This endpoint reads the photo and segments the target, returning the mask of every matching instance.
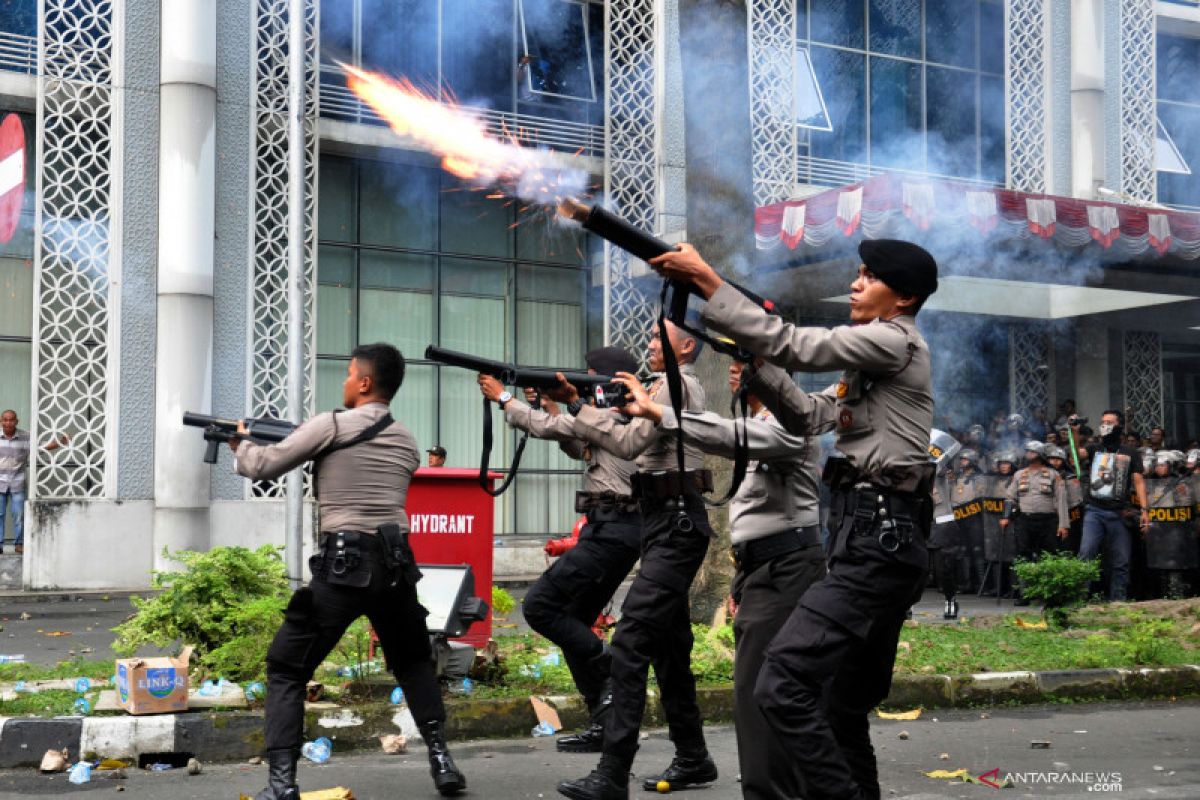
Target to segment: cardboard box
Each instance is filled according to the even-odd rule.
[[[177,658],[164,657],[120,659],[116,661],[117,704],[131,714],[136,715],[186,711],[188,707],[189,683],[188,667],[192,649],[186,646]]]

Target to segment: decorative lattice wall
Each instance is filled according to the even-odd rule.
[[[1120,188],[1123,193],[1140,200],[1153,201],[1156,195],[1155,155],[1157,126],[1156,93],[1156,20],[1153,0],[1120,0],[1120,67]]]
[[[1161,358],[1161,343],[1159,333],[1126,331],[1123,336],[1124,392],[1126,406],[1133,408],[1133,413],[1126,423],[1146,436],[1152,426],[1163,424],[1163,382]]]
[[[292,416],[287,401],[288,317],[288,142],[287,119],[288,91],[288,0],[256,0],[253,10],[255,81],[253,124],[253,154],[252,235],[248,407],[253,415]],[[306,177],[305,202],[306,217],[304,294],[306,301],[304,315],[306,375],[302,418],[310,414],[314,404],[315,288],[315,224],[317,169],[318,165],[316,127],[318,100],[316,61],[318,49],[318,4],[312,0],[305,3],[307,80],[305,118]],[[282,496],[283,481],[277,482],[254,482],[249,490],[255,496]]]
[[[1010,411],[1024,415],[1028,419],[1033,409],[1042,408],[1050,414],[1050,378],[1053,373],[1053,352],[1048,334],[1038,325],[1015,325],[1010,328]]]
[[[34,359],[34,434],[42,444],[63,433],[71,438],[71,446],[50,452],[34,448],[32,496],[43,498],[81,498],[105,496],[107,460],[112,449],[109,414],[110,298],[110,277],[119,262],[113,251],[120,238],[114,222],[114,209],[119,207],[119,173],[113,161],[120,144],[112,126],[120,114],[117,47],[114,35],[114,3],[107,0],[44,0],[39,52],[38,139],[40,190],[38,201],[39,234],[35,246],[37,312]]]
[[[611,0],[607,7],[606,51],[605,194],[613,208],[640,228],[660,233],[660,159],[659,104],[662,98],[660,56],[662,24],[660,5],[654,0]],[[646,330],[655,317],[657,297],[651,292],[655,282],[634,283],[633,278],[644,272],[644,265],[632,262],[626,253],[606,243],[604,251],[605,273],[605,341],[623,347],[640,356],[645,350]]]
[[[796,23],[796,0],[748,0],[748,19],[753,185],[755,205],[760,206],[786,200],[793,190],[797,152],[797,133],[795,117]]]
[[[1006,113],[1008,124],[1007,159],[1007,186],[1016,190],[1039,193],[1046,191],[1046,118],[1045,31],[1046,21],[1045,0],[1008,0],[1006,12]]]

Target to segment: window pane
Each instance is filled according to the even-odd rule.
[[[37,0],[0,0],[0,30],[32,37],[37,37]]]
[[[911,170],[923,171],[925,163],[924,150],[921,136],[922,124],[921,101],[921,66],[917,64],[882,58],[871,58],[871,163],[875,165],[900,167]]]
[[[349,287],[337,287],[319,283],[317,299],[317,352],[321,354],[336,355],[348,355],[355,344],[354,337],[353,289]]]
[[[1158,103],[1159,117],[1163,124],[1174,136],[1175,142],[1183,159],[1192,169],[1192,175],[1159,172],[1158,177],[1158,198],[1160,202],[1177,205],[1200,206],[1200,181],[1197,177],[1200,172],[1200,112],[1200,106],[1183,106]]]
[[[356,241],[355,219],[356,215],[355,202],[355,195],[353,190],[354,168],[353,162],[345,159],[322,157],[319,164],[319,208],[318,239],[345,242]]]
[[[437,445],[436,436],[435,402],[436,394],[436,368],[430,365],[409,364],[406,367],[404,382],[390,405],[393,417],[406,425],[415,437],[421,452],[421,464],[426,463],[426,455],[424,451]]]
[[[517,301],[517,362],[525,365],[584,369],[583,319],[581,306],[529,301]]]
[[[870,0],[870,47],[872,51],[914,58],[921,58],[921,0]]]
[[[811,53],[814,69],[824,93],[833,129],[830,133],[811,131],[812,154],[821,158],[852,162],[865,161],[866,150],[865,133],[865,61],[863,55],[813,46]]]
[[[441,319],[440,343],[445,348],[469,353],[486,358],[506,361],[508,350],[506,343],[506,302],[502,299],[449,296],[442,296],[440,305]]]
[[[361,32],[362,40],[362,64],[369,69],[383,71],[395,76],[407,77],[419,86],[428,89],[437,86],[437,4],[428,0],[363,0]],[[337,4],[349,9],[352,3],[341,0]]]
[[[523,90],[592,101],[596,98],[591,57],[586,29],[584,4],[562,0],[519,0],[520,18],[520,34],[524,40],[517,42],[526,61],[519,73]]]
[[[1157,98],[1192,103],[1200,103],[1200,93],[1196,90],[1200,84],[1200,39],[1159,34],[1157,38]]]
[[[381,162],[360,162],[361,219],[360,223],[361,241],[368,244],[379,244],[432,250],[436,247],[437,239],[439,176],[437,170],[404,164]]]
[[[1003,78],[984,75],[980,80],[980,113],[981,127],[980,136],[981,164],[980,178],[996,183],[1004,183],[1006,168],[1004,83]]]
[[[864,45],[863,36],[864,26],[864,4],[859,0],[810,0],[811,26],[812,41],[862,49]]]
[[[440,198],[441,220],[441,249],[446,252],[505,257],[511,257],[513,253],[513,239],[511,227],[513,223],[512,204],[487,198],[484,193],[465,187],[453,177],[446,175]]]
[[[433,297],[430,293],[368,289],[363,288],[360,293],[359,304],[360,310],[359,343],[385,342],[396,347],[409,358],[419,357],[433,340]]]
[[[517,476],[513,490],[517,496],[515,504],[516,517],[513,532],[520,534],[535,534],[549,537],[568,535],[578,515],[574,510],[574,493],[581,488],[581,479],[575,475],[522,475]]]
[[[518,214],[519,223],[515,230],[518,259],[577,265],[582,264],[585,250],[585,236],[578,225],[564,221],[556,214],[543,207],[533,206],[523,213]]]
[[[983,0],[979,6],[980,20],[979,28],[980,36],[980,70],[1000,75],[1004,74],[1004,37],[1005,33],[1004,20],[1004,6],[1000,0]]]
[[[493,295],[503,297],[508,294],[509,280],[509,265],[504,262],[481,261],[468,259],[441,258],[441,290],[446,293],[456,293],[482,295]]]
[[[797,50],[795,60],[796,121],[800,126],[828,132],[832,130],[828,112],[821,89],[816,77],[808,51],[802,48]]]
[[[352,248],[323,245],[318,248],[318,279],[320,283],[331,285],[350,286],[354,285],[354,252]]]
[[[317,413],[322,413],[343,406],[343,385],[347,376],[348,360],[336,359],[318,359],[316,369],[316,389],[315,408]]]
[[[976,0],[926,0],[926,57],[927,61],[970,68],[976,67]]]
[[[505,111],[512,111],[516,57],[514,36],[514,5],[512,0],[442,0],[442,67],[444,84],[461,103]]]
[[[360,253],[360,281],[363,288],[390,288],[413,289],[432,291],[434,287],[434,271],[436,259],[431,255],[386,252],[363,249]]]
[[[346,0],[320,0],[320,59],[324,64],[339,61],[353,64],[353,2]]]
[[[553,300],[571,303],[582,303],[585,286],[585,274],[582,270],[518,265],[517,297],[522,299]]]
[[[0,341],[0,375],[4,375],[4,380],[0,381],[0,409],[13,409],[17,413],[21,429],[28,430],[31,417],[31,344],[27,342],[18,342]]]
[[[448,450],[446,466],[479,468],[482,439],[482,401],[475,373],[455,368],[440,368],[440,390],[438,406],[440,417],[440,444]],[[489,467],[493,469],[507,469],[511,458],[513,438],[497,406],[491,403],[493,444]]]
[[[34,278],[31,260],[0,257],[0,336],[32,337],[33,291]],[[6,378],[8,373],[0,372]]]
[[[936,173],[958,177],[974,178],[977,172],[976,101],[975,73],[932,67],[926,67],[927,130],[929,161],[929,170]]]

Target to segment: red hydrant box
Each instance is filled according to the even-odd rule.
[[[472,625],[467,634],[459,639],[478,648],[486,645],[492,634],[491,596],[493,572],[494,517],[495,499],[485,492],[479,484],[479,471],[474,469],[424,467],[417,470],[409,487],[406,509],[410,525],[409,541],[418,564],[470,564],[474,575],[475,594],[490,605],[487,618]],[[500,475],[489,472],[489,486]]]
[[[186,646],[177,658],[162,657],[117,659],[116,664],[116,683],[118,704],[130,714],[137,715],[186,711],[188,707],[189,687],[189,664],[192,648]]]

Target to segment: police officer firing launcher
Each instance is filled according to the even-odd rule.
[[[767,314],[729,286],[689,245],[651,261],[668,278],[691,283],[707,300],[701,318],[711,328],[784,369],[818,372],[843,369],[842,380],[821,393],[801,396],[794,420],[807,419],[812,432],[833,426],[846,468],[827,475],[832,493],[830,574],[808,591],[768,649],[754,695],[785,748],[796,755],[805,781],[807,800],[877,800],[880,796],[876,762],[869,736],[868,714],[889,692],[899,633],[909,606],[919,598],[928,566],[924,537],[929,529],[931,468],[928,450],[933,413],[929,350],[913,319],[923,303],[937,289],[937,266],[930,254],[914,244],[892,240],[867,240],[858,247],[863,264],[851,286],[850,326],[832,329],[799,327]]]
[[[314,461],[314,493],[319,497],[320,533],[318,553],[310,559],[312,583],[295,591],[287,607],[284,622],[267,651],[267,688],[264,741],[269,770],[268,785],[255,800],[299,800],[296,768],[303,731],[306,684],[352,622],[365,613],[379,638],[385,655],[427,745],[432,777],[439,793],[448,796],[462,791],[467,783],[448,752],[444,733],[445,711],[433,664],[425,610],[417,601],[416,582],[421,578],[407,540],[406,496],[413,472],[421,465],[418,445],[408,428],[391,417],[388,406],[403,382],[405,366],[401,352],[388,344],[372,344],[354,348],[343,387],[343,401],[347,410],[318,415],[302,424],[282,442],[267,446],[231,439],[238,474],[257,480],[272,480],[309,461]]]

